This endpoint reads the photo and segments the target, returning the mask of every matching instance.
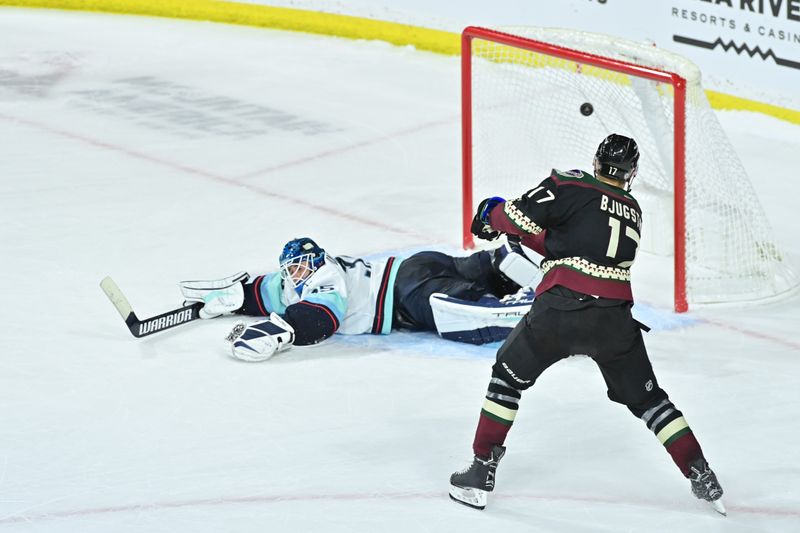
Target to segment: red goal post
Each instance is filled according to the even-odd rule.
[[[531,157],[522,153],[552,135],[536,121],[565,129],[563,145],[571,148],[573,161],[562,164],[588,166],[598,143],[610,132],[633,136],[645,152],[661,152],[661,163],[641,166],[633,192],[665,189],[656,192],[671,203],[671,210],[663,202],[657,216],[669,216],[670,236],[659,241],[671,240],[671,249],[663,252],[674,255],[674,311],[687,312],[690,300],[687,279],[687,77],[656,62],[630,60],[615,51],[628,45],[644,48],[643,55],[663,54],[670,60],[681,57],[649,47],[605,36],[610,52],[596,45],[597,34],[572,32],[580,37],[573,48],[566,30],[554,30],[557,40],[530,37],[549,34],[547,29],[513,28],[501,31],[469,26],[462,32],[462,227],[464,248],[474,247],[470,226],[475,206],[476,179],[485,184],[502,174],[506,189],[487,194],[519,195],[548,175],[550,166],[567,169],[547,160],[550,152],[520,163],[520,168],[510,169],[508,160]],[[732,271],[754,271],[749,262],[743,267],[722,256],[738,246],[721,246],[704,256],[703,243],[721,239],[706,228],[718,224],[695,215],[700,207],[691,212],[699,229],[688,238],[699,251],[692,249],[692,258],[698,266],[692,273],[691,282],[699,303],[760,298],[780,291],[774,286],[745,291],[729,288],[725,278]],[[705,113],[691,119],[704,124],[695,127],[694,140],[702,135],[711,110],[707,103],[699,84],[699,73],[690,76],[692,114]],[[578,104],[562,107],[568,96],[594,102],[597,110],[591,120],[577,115]],[[489,117],[483,137],[476,139],[476,116],[479,110]],[[711,132],[727,154],[733,150],[719,127]],[[723,199],[710,210],[729,218],[728,200]],[[758,235],[758,246],[771,251],[769,238]],[[630,95],[607,96],[625,85]],[[706,166],[694,166],[693,172],[704,175],[710,172]],[[749,186],[749,180],[740,165],[734,169]],[[736,222],[722,230],[726,236],[736,230]],[[476,177],[476,157],[480,155],[483,167]],[[540,80],[552,76],[555,90]],[[477,96],[476,80],[482,80],[481,96]],[[647,172],[653,173],[655,186],[649,186]],[[705,191],[691,191],[697,197],[709,196]],[[771,272],[753,274],[758,278],[771,276]],[[766,221],[759,204],[754,209]],[[485,73],[476,78],[476,65]],[[658,167],[663,176],[654,176],[654,167]],[[514,138],[526,136],[528,144]],[[620,106],[615,115],[608,109]],[[645,227],[649,213],[644,209]],[[750,255],[764,255],[759,249]]]

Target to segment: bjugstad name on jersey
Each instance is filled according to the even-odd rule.
[[[191,320],[193,308],[186,308],[188,309],[164,317],[156,318],[146,322],[141,323],[139,327],[139,334],[141,335],[173,326]]]
[[[608,196],[602,195],[600,209],[631,221],[640,229],[641,227],[641,214],[635,209],[617,200],[611,199]]]

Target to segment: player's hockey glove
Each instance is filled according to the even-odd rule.
[[[226,338],[230,345],[230,353],[234,358],[249,362],[259,362],[267,360],[275,354],[292,346],[295,338],[294,329],[274,311],[269,317],[246,326],[243,322],[237,323]]]
[[[470,228],[472,234],[481,239],[488,240],[493,240],[499,237],[500,233],[492,229],[489,223],[489,214],[493,208],[506,200],[500,197],[492,197],[483,200],[478,207]]]

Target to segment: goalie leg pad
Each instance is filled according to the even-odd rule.
[[[523,287],[527,286],[532,287],[536,285],[542,277],[538,267],[525,254],[520,244],[515,241],[511,240],[495,251],[495,264],[497,269],[514,282]]]
[[[294,329],[277,314],[273,312],[270,317],[253,323],[246,327],[243,323],[237,323],[226,339],[230,344],[230,352],[233,358],[249,362],[259,362],[267,360],[277,353],[288,349],[293,344],[295,336]]]
[[[508,296],[501,299],[491,296],[486,296],[476,301],[465,300],[438,293],[431,294],[430,300],[437,331],[442,338],[474,344],[482,344],[504,340],[515,326],[530,309],[534,298],[533,290],[524,286],[517,294]]]

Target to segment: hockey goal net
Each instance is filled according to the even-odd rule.
[[[462,33],[463,198],[463,245],[473,247],[469,226],[477,202],[487,196],[498,195],[513,198],[538,184],[553,169],[590,168],[598,143],[611,132],[635,138],[642,154],[632,191],[643,209],[642,250],[674,257],[674,305],[677,312],[687,311],[689,303],[737,302],[772,297],[798,284],[774,240],[769,223],[744,169],[709,104],[702,87],[698,68],[685,58],[648,45],[591,33],[545,28],[516,27],[499,30],[469,27]]]

